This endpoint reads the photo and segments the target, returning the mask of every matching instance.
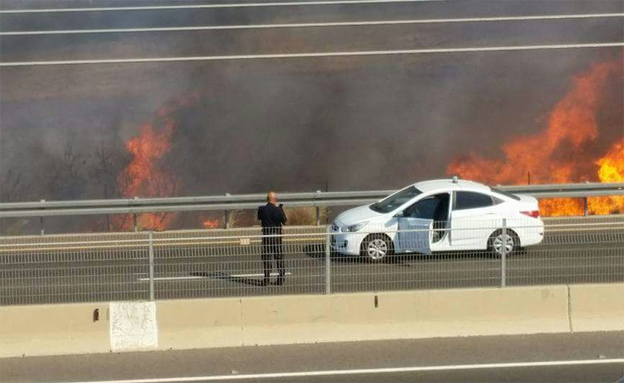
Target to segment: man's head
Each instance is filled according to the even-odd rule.
[[[267,202],[271,204],[276,205],[277,203],[277,196],[275,192],[273,191],[269,191],[267,195]]]

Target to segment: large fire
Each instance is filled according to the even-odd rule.
[[[608,62],[595,65],[586,73],[574,78],[572,88],[554,107],[548,118],[548,125],[542,132],[518,138],[502,147],[504,159],[490,159],[473,153],[453,161],[447,168],[447,173],[491,184],[522,184],[530,177],[533,183],[564,183],[590,181],[613,182],[624,182],[624,137],[608,144],[610,148],[606,153],[595,154],[587,146],[600,138],[597,113],[603,103],[603,89],[608,82],[616,76],[618,81],[622,80],[622,62]],[[117,179],[123,194],[126,198],[167,197],[176,195],[181,180],[175,173],[167,169],[165,156],[171,149],[171,141],[176,129],[175,113],[181,108],[193,105],[198,98],[194,95],[181,98],[156,110],[153,121],[144,123],[140,128],[139,135],[128,140],[125,146],[131,157],[131,161]],[[539,202],[543,215],[577,215],[583,212],[582,202],[576,199],[552,199]],[[609,214],[615,212],[624,212],[624,197],[602,197],[589,199],[588,211],[593,214]],[[146,213],[137,216],[137,225],[140,229],[163,230],[168,227],[175,215],[171,213]],[[219,227],[219,220],[201,217],[202,225],[207,229]],[[134,225],[131,217],[126,217],[119,225],[126,230]]]
[[[465,157],[454,160],[447,168],[447,173],[491,184],[523,184],[529,179],[534,183],[564,183],[589,181],[620,182],[624,181],[624,131],[622,139],[609,144],[610,148],[607,153],[598,155],[592,153],[588,145],[600,138],[597,114],[603,103],[603,92],[605,85],[616,77],[618,81],[622,81],[622,61],[596,64],[589,71],[573,79],[573,85],[566,95],[556,104],[549,116],[547,129],[539,133],[518,138],[502,147],[504,159],[489,159],[473,153]],[[542,214],[553,216],[582,214],[584,206],[579,199],[546,199],[539,202]],[[608,214],[614,212],[624,212],[624,197],[602,197],[589,199],[588,207],[591,214]]]
[[[175,131],[176,123],[173,114],[180,108],[192,105],[196,101],[196,96],[187,96],[179,99],[158,109],[153,122],[146,122],[141,126],[139,135],[128,140],[125,145],[127,150],[133,158],[118,178],[122,194],[128,198],[141,197],[169,197],[175,195],[179,184],[179,179],[167,170],[163,158],[171,148],[171,139]],[[137,225],[140,229],[163,230],[169,225],[174,215],[170,213],[145,213],[138,216]],[[126,216],[120,226],[126,230],[135,224]]]

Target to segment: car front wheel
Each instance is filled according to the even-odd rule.
[[[381,234],[371,234],[364,239],[361,250],[361,255],[365,257],[372,262],[380,262],[386,258],[393,253],[393,244],[391,239],[385,235]]]

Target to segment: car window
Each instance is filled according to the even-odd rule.
[[[450,199],[450,193],[443,193],[423,198],[403,211],[403,216],[407,217],[433,220],[437,222],[445,222],[448,216]]]
[[[463,210],[470,209],[487,207],[491,206],[495,204],[494,200],[489,195],[473,192],[460,191],[456,193],[456,197],[455,210]]]
[[[420,190],[413,186],[411,186],[397,192],[374,204],[370,205],[370,208],[374,211],[382,213],[388,213],[396,209],[414,198],[422,193]]]
[[[435,213],[438,206],[440,202],[440,199],[433,196],[431,197],[427,197],[419,201],[413,205],[404,210],[404,216],[406,217],[428,219],[434,219]]]
[[[493,196],[490,197],[493,199],[494,203],[494,205],[497,205],[506,202],[503,199]]]

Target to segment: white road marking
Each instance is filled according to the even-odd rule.
[[[297,23],[267,24],[221,25],[187,26],[181,27],[123,28],[95,29],[61,30],[19,31],[0,32],[0,36],[48,35],[69,34],[88,34],[121,33],[166,32],[191,31],[230,30],[264,29],[279,28],[312,28],[335,27],[379,26],[396,25],[430,24],[453,23],[484,22],[534,21],[547,20],[560,20],[579,19],[623,17],[624,13],[609,13],[603,14],[591,13],[589,14],[579,14],[520,16],[486,17],[462,18],[432,19],[382,20],[335,22]]]
[[[254,273],[252,274],[225,274],[221,275],[191,276],[169,277],[158,277],[154,278],[155,281],[178,280],[206,279],[213,277],[226,277],[239,278],[258,277],[262,277],[265,275],[262,273]],[[139,278],[138,281],[149,281],[149,278]],[[280,275],[276,272],[274,272],[269,275],[276,276]],[[293,275],[289,271],[285,273],[286,276]]]
[[[154,278],[155,281],[174,280],[183,280],[200,279],[204,279],[208,277],[202,276],[185,276],[183,277],[164,277]],[[137,280],[142,281],[150,281],[150,278],[140,278]]]
[[[233,8],[277,7],[296,6],[296,7],[307,6],[320,6],[373,4],[396,3],[413,3],[427,1],[445,1],[443,0],[337,0],[331,0],[327,1],[301,1],[279,2],[246,3],[199,4],[165,5],[151,6],[102,7],[66,8],[23,9],[18,9],[0,10],[0,14],[45,13],[78,12],[132,11],[163,10],[198,9]]]
[[[296,59],[319,58],[348,57],[366,57],[426,54],[463,53],[508,52],[552,50],[624,47],[624,42],[561,44],[533,45],[497,46],[484,47],[476,46],[471,47],[403,49],[393,50],[309,52],[229,55],[195,56],[142,57],[101,59],[67,59],[57,60],[0,62],[0,67],[45,66],[70,65],[119,64],[166,63],[220,61],[260,60]]]
[[[611,364],[624,363],[624,358],[617,359],[600,359],[565,361],[527,362],[497,363],[485,364],[460,365],[432,366],[367,369],[338,370],[296,372],[230,375],[199,376],[195,377],[158,378],[119,380],[74,382],[70,383],[158,383],[181,382],[194,382],[228,380],[243,380],[277,378],[308,377],[319,376],[346,375],[372,374],[389,373],[413,372],[471,370],[528,367],[540,367],[586,365]]]

